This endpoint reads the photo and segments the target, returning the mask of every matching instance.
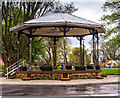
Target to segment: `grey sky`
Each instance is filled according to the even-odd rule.
[[[95,1],[91,0],[73,0],[75,1],[71,0],[59,0],[62,2],[69,2],[67,3],[73,2],[74,4],[78,9],[78,11],[73,13],[75,15],[89,20],[99,23],[101,23],[99,20],[102,15],[105,14],[102,9],[101,7],[102,7],[106,0],[93,0]],[[71,43],[73,44],[70,44],[74,47],[79,47],[79,42],[76,38],[72,38],[71,36],[70,40],[71,38]],[[86,36],[85,39],[85,44],[86,48],[88,48],[89,50],[90,45],[89,47],[89,42],[92,38],[92,36]]]

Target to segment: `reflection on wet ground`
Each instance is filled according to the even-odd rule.
[[[120,78],[120,75],[106,75],[109,77],[116,77]]]
[[[68,95],[87,95],[91,94],[89,95],[98,94],[116,94],[118,93],[118,89],[120,85],[118,87],[118,84],[106,84],[102,85],[94,85],[84,86],[68,87],[52,86],[42,86],[38,85],[40,86],[36,85],[2,85],[2,90],[3,96],[53,96]]]

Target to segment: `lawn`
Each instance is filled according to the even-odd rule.
[[[4,72],[4,70],[2,69],[0,69],[0,72]]]
[[[1,72],[5,71],[1,68],[4,67],[4,64],[0,64],[0,72]]]
[[[101,75],[120,75],[120,69],[116,69],[118,68],[114,69],[101,69]]]

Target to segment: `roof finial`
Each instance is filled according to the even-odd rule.
[[[55,13],[56,12],[61,12],[59,7],[56,7]]]

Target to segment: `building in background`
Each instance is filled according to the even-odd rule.
[[[2,72],[3,71],[4,63],[2,59],[0,57],[0,72]]]
[[[108,67],[120,67],[120,60],[105,60],[105,66]],[[119,62],[118,63],[118,61],[119,61]]]

